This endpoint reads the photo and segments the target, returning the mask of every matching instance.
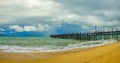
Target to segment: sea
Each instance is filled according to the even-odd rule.
[[[89,41],[78,40],[72,39],[62,39],[58,38],[42,37],[0,37],[0,52],[19,52],[23,53],[27,52],[25,53],[30,52],[53,52],[57,51],[66,50],[78,48],[82,48],[93,47],[97,46],[104,45],[117,42],[117,40],[113,39],[105,40]]]

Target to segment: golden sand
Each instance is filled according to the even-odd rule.
[[[72,50],[70,51],[54,52],[34,53],[0,53],[0,63],[120,63],[120,42],[116,43],[103,46],[96,47],[83,50],[79,49]]]

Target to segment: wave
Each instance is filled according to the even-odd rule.
[[[66,50],[77,48],[82,48],[93,47],[97,46],[104,45],[117,42],[117,40],[111,39],[107,40],[103,40],[93,41],[84,41],[77,43],[69,44],[66,46],[59,46],[49,45],[45,45],[37,47],[36,46],[30,47],[26,46],[22,47],[24,46],[9,45],[0,45],[0,47],[1,51],[0,52],[15,52],[27,53],[31,52],[29,53],[34,52],[53,52],[57,51]]]

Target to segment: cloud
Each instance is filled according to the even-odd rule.
[[[41,32],[45,31],[49,31],[50,27],[49,25],[45,24],[46,25],[38,24],[38,31],[42,31]]]
[[[23,32],[24,30],[24,28],[18,25],[11,25],[13,26],[9,26],[9,28],[14,30],[18,32]]]
[[[34,17],[50,17],[55,16],[55,14],[59,13],[60,10],[59,10],[61,6],[60,5],[60,4],[55,2],[52,0],[13,0],[11,3],[11,0],[5,0],[3,1],[4,0],[0,1],[0,9],[1,7],[0,12],[0,16],[3,16],[1,17],[0,18],[0,24],[5,24],[13,22],[16,22],[19,17],[21,18]]]
[[[14,31],[21,32],[25,32],[23,31],[28,32],[35,31],[40,32],[49,31],[50,27],[49,25],[45,24],[46,25],[39,24],[37,25],[33,26],[35,25],[28,25],[30,26],[27,25],[22,27],[22,26],[17,25],[13,25],[9,26],[9,29],[16,30]]]
[[[34,26],[24,26],[24,31],[37,31],[37,28]]]
[[[119,21],[116,20],[112,21],[106,21],[102,20],[102,18],[97,16],[91,15],[86,15],[84,16],[76,14],[67,14],[60,16],[51,20],[56,21],[65,21],[63,22],[71,24],[75,24],[80,25],[85,27],[82,28],[89,26],[96,26],[94,25],[101,26],[112,26],[119,25],[120,24]]]
[[[40,32],[49,31],[51,32],[56,31],[57,28],[62,27],[63,24],[70,24],[79,25],[80,29],[87,29],[92,27],[96,25],[100,27],[115,28],[119,28],[120,24],[120,8],[119,10],[120,5],[120,1],[118,0],[83,0],[48,0],[12,0],[12,3],[11,0],[1,0],[0,3],[0,25],[8,24],[12,26],[9,26],[10,29],[13,29],[19,32],[28,31],[38,31]],[[15,24],[17,25],[12,25]],[[38,25],[33,25],[36,24]],[[21,25],[23,26],[18,26]]]
[[[120,5],[120,1],[116,0],[105,0],[107,1],[101,0],[88,0],[90,1],[86,0],[72,0],[68,1],[62,0],[54,0],[57,2],[61,3],[62,7],[63,5],[65,9],[63,10],[67,10],[67,13],[66,14],[60,16],[60,18],[58,17],[57,19],[61,19],[62,17],[62,20],[66,21],[64,22],[69,22],[67,21],[74,23],[72,24],[77,23],[80,25],[85,24],[83,25],[88,25],[87,23],[94,25],[97,24],[95,25],[99,25],[100,22],[100,26],[102,24],[104,26],[111,26],[116,25],[116,26],[120,25],[119,22],[120,24],[120,18],[119,20],[120,15],[120,11],[119,7]],[[81,22],[87,22],[85,23],[79,23]],[[67,17],[67,15],[68,13],[68,15],[70,18]],[[109,23],[113,23],[113,25],[111,24]],[[70,16],[71,14],[71,18]]]

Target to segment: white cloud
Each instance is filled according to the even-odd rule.
[[[18,25],[11,25],[13,26],[9,26],[9,28],[14,30],[18,32],[23,32],[24,31],[23,27],[22,27]]]
[[[36,26],[31,25],[29,26],[22,26],[24,27],[17,25],[13,25],[9,26],[9,29],[12,29],[18,32],[24,32],[24,31],[28,32],[32,31],[36,31],[40,32],[49,31],[51,27],[50,26],[46,24],[42,25],[43,24],[39,24]]]
[[[37,28],[34,26],[24,26],[24,31],[37,31]]]
[[[0,24],[7,24],[13,22],[17,22],[18,20],[16,19],[21,18],[36,17],[49,17],[56,16],[56,14],[60,13],[61,9],[60,11],[61,5],[60,4],[55,2],[56,1],[50,0],[12,0],[12,3],[11,0],[3,0],[1,1],[0,2],[0,9],[1,7],[0,12],[0,16],[3,16],[1,17],[0,18]]]
[[[38,31],[44,32],[42,31],[48,31],[50,28],[50,26],[46,24],[45,25],[39,24],[38,25]]]

